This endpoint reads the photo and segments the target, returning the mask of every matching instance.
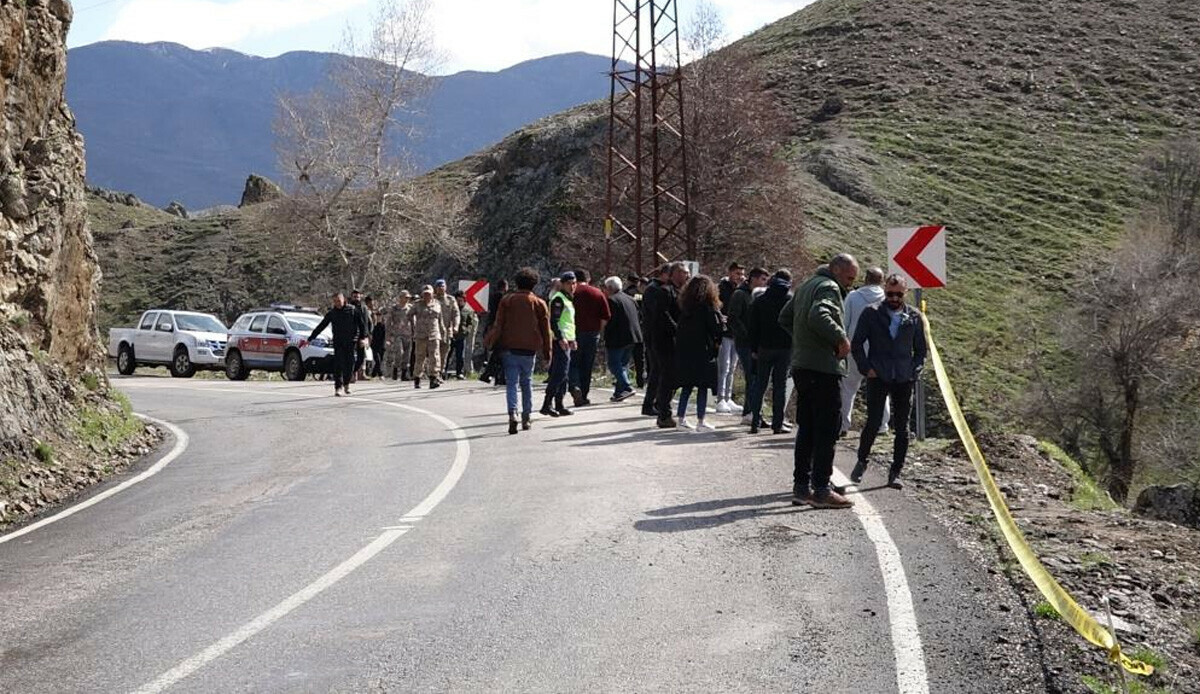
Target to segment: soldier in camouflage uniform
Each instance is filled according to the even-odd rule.
[[[384,368],[384,378],[407,380],[409,363],[412,352],[413,326],[410,302],[411,294],[406,289],[399,294],[396,304],[385,312],[386,346],[386,362]]]
[[[447,334],[445,329],[441,303],[435,298],[433,288],[427,285],[422,290],[420,299],[412,308],[414,336],[415,363],[413,376],[415,386],[419,389],[422,377],[427,375],[430,380],[430,388],[437,388],[441,383],[440,375],[442,370],[441,356],[443,343]]]
[[[473,371],[473,362],[476,331],[479,321],[476,313],[467,306],[462,292],[458,292],[455,296],[460,315],[458,330],[454,335],[452,345],[452,354],[454,359],[455,375],[458,380],[462,380]],[[450,365],[446,366],[448,372]]]
[[[451,341],[458,331],[461,316],[456,299],[447,292],[447,282],[443,279],[438,279],[434,284],[434,293],[436,301],[442,306],[441,313],[443,328],[440,358],[441,371],[440,375],[443,380],[446,376],[445,372],[449,365],[448,361],[451,345]]]

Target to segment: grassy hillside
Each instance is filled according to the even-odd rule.
[[[950,288],[929,295],[931,317],[969,412],[985,421],[1013,421],[1028,376],[1027,357],[1056,314],[1082,263],[1105,254],[1140,204],[1139,161],[1163,139],[1200,132],[1200,13],[1186,0],[1045,0],[1036,4],[1011,0],[823,0],[744,39],[730,49],[751,55],[766,87],[793,118],[785,155],[804,198],[808,239],[819,257],[845,248],[871,263],[885,263],[886,227],[938,223],[950,226]],[[604,173],[595,163],[605,135],[603,107],[593,105],[555,116],[523,129],[488,150],[433,172],[418,183],[429,190],[457,190],[464,208],[445,210],[475,250],[465,269],[499,276],[524,263],[556,268],[559,262],[598,264],[601,210],[595,208],[594,182]],[[118,316],[147,302],[200,301],[207,307],[232,305],[260,295],[301,297],[326,284],[327,264],[296,250],[266,211],[251,225],[239,216],[97,235],[105,275],[104,316]],[[701,258],[706,268],[721,267],[727,258]],[[409,263],[437,261],[435,249]]]

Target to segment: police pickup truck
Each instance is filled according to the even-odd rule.
[[[202,313],[168,310],[150,310],[143,313],[136,328],[114,328],[109,331],[108,355],[116,360],[118,372],[123,375],[132,375],[138,366],[167,366],[173,378],[190,378],[199,370],[218,370],[223,368],[227,338],[227,327],[214,316]]]

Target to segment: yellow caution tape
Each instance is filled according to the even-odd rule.
[[[1054,578],[1040,562],[1013,518],[966,421],[933,338],[927,318],[924,322],[930,358],[934,366],[938,383],[954,424],[978,475],[992,510],[1008,545],[1029,577],[1062,618],[1089,642],[1106,650],[1112,662],[1118,662],[1129,672],[1141,675],[1150,675],[1155,671],[1151,665],[1128,657],[1122,653],[1114,635],[1079,605]]]

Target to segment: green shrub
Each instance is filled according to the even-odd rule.
[[[54,459],[54,449],[49,443],[43,442],[38,442],[35,448],[35,455],[39,461],[45,464],[52,464]]]
[[[1042,619],[1055,620],[1061,620],[1061,617],[1056,609],[1048,602],[1042,601],[1034,605],[1033,610],[1034,615]]]
[[[93,372],[87,372],[82,377],[82,383],[87,390],[91,392],[96,392],[100,386],[100,380],[98,375]]]
[[[1072,506],[1081,510],[1115,510],[1121,508],[1086,472],[1079,463],[1053,443],[1042,441],[1038,446],[1040,452],[1047,456],[1071,474],[1074,484],[1074,488],[1070,501]]]

